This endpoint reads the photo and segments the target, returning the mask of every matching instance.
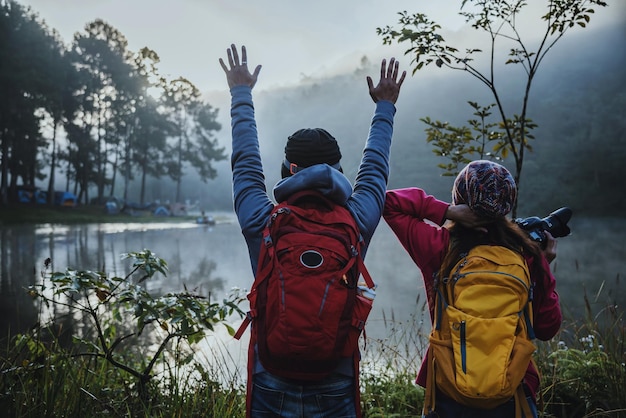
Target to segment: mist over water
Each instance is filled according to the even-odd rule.
[[[585,316],[585,297],[595,314],[612,307],[622,312],[626,303],[624,276],[626,272],[626,197],[615,181],[626,176],[626,120],[623,116],[626,73],[626,24],[603,26],[600,20],[591,22],[590,28],[569,34],[548,54],[530,97],[530,117],[539,124],[533,149],[525,161],[519,216],[544,216],[560,206],[571,206],[575,212],[570,224],[572,235],[559,240],[558,257],[552,265],[564,314],[579,321]],[[183,180],[183,196],[209,212],[224,211],[229,222],[212,227],[190,224],[93,224],[77,226],[49,225],[3,227],[0,233],[0,338],[27,329],[37,322],[37,307],[24,288],[40,280],[44,260],[51,256],[55,272],[67,268],[101,270],[121,275],[129,271],[128,264],[120,259],[120,253],[149,249],[168,262],[169,276],[147,282],[148,289],[160,293],[187,289],[219,299],[233,287],[249,289],[253,281],[247,250],[232,210],[231,167],[228,160],[215,164],[219,176],[205,185],[190,172]],[[303,127],[325,127],[339,140],[344,157],[342,163],[349,180],[354,180],[374,109],[367,91],[366,74],[375,78],[380,67],[377,55],[353,55],[352,66],[344,60],[341,73],[329,71],[322,78],[307,73],[297,85],[271,87],[274,83],[263,84],[268,66],[264,68],[254,94],[260,145],[269,190],[278,181],[285,142],[290,134]],[[441,199],[448,199],[452,179],[442,176],[437,164],[443,162],[425,141],[424,125],[419,119],[426,116],[460,125],[472,117],[467,99],[486,105],[494,101],[484,87],[464,73],[430,69],[407,77],[397,107],[391,158],[390,188],[419,186]],[[394,328],[409,327],[412,334],[429,332],[421,274],[382,220],[369,249],[366,264],[379,289],[367,329],[369,340],[387,339]],[[222,326],[200,343],[199,358],[211,363],[213,357],[227,358],[240,369],[245,367],[248,331],[241,342],[231,338]],[[216,135],[220,144],[230,151],[230,99],[227,91],[215,91],[205,94],[210,104],[219,109],[220,130]],[[516,109],[523,71],[498,78],[499,86],[505,86],[503,99],[509,110]],[[171,200],[174,188],[162,181],[152,181],[147,190],[149,200]],[[616,15],[626,12],[626,3],[620,0],[607,9]],[[469,39],[463,31],[445,34],[448,40]],[[395,56],[410,73],[409,56]],[[138,183],[132,184],[129,196],[139,196]],[[266,66],[272,60],[255,55]]]
[[[92,224],[76,226],[36,226],[3,228],[0,243],[0,264],[2,275],[0,286],[0,304],[3,314],[0,318],[0,330],[5,336],[9,327],[14,334],[27,329],[37,322],[37,303],[26,294],[26,287],[39,281],[45,258],[52,257],[54,271],[63,271],[67,268],[103,271],[123,277],[130,269],[128,263],[119,259],[122,253],[149,249],[168,263],[169,272],[166,278],[157,276],[145,283],[148,289],[156,294],[189,290],[219,300],[234,287],[248,291],[253,281],[247,250],[234,214],[224,213],[219,217],[228,221],[212,227],[193,224]],[[626,219],[591,219],[573,218],[571,222],[572,235],[558,240],[558,258],[552,263],[563,310],[567,317],[580,320],[585,317],[585,294],[595,314],[609,307],[623,308],[626,304],[624,277],[626,254],[626,242],[614,238],[626,235]],[[421,274],[386,224],[382,220],[367,252],[366,265],[378,287],[374,307],[367,326],[367,337],[372,341],[389,339],[392,332],[409,327],[408,333],[425,336],[430,329]],[[246,342],[233,340],[223,327],[218,326],[215,333],[209,333],[198,354],[209,362],[211,350],[217,350],[240,366],[245,363]],[[235,329],[241,320],[233,318]]]
[[[532,151],[526,151],[520,187],[520,216],[544,216],[561,206],[572,206],[575,217],[626,214],[626,196],[613,191],[612,180],[626,176],[626,168],[621,162],[626,156],[626,121],[617,110],[626,106],[623,96],[615,93],[626,88],[626,48],[621,47],[626,39],[626,24],[570,32],[552,48],[542,63],[531,90],[528,115],[538,126],[533,132],[535,139],[530,141]],[[260,145],[268,190],[278,181],[285,142],[289,135],[302,127],[323,127],[336,137],[342,150],[342,164],[349,179],[354,180],[374,109],[368,94],[365,75],[377,75],[379,62],[367,56],[368,61],[350,72],[333,78],[307,80],[292,88],[253,91]],[[448,160],[436,156],[426,140],[425,125],[419,118],[429,117],[456,126],[467,125],[467,120],[474,118],[468,100],[487,106],[494,101],[487,88],[467,73],[430,67],[407,76],[397,103],[390,163],[389,188],[419,186],[441,199],[448,199],[452,182],[437,165]],[[520,66],[498,65],[496,82],[502,93],[501,99],[509,115],[519,114],[525,74]],[[216,165],[220,176],[206,185],[187,184],[192,190],[202,190],[208,208],[226,210],[232,208],[230,163],[226,161]],[[224,128],[216,135],[229,152],[231,139],[230,135],[229,94],[222,92],[208,98],[219,108],[219,120]],[[409,70],[410,56],[400,56],[401,67]],[[504,160],[506,167],[514,168],[513,157]],[[499,120],[494,112],[492,121]],[[258,85],[264,83],[261,75]]]
[[[594,312],[614,305],[625,306],[624,277],[626,269],[626,211],[626,195],[615,191],[615,180],[626,176],[626,121],[616,109],[623,109],[623,95],[614,94],[626,86],[626,52],[623,25],[565,38],[548,56],[531,97],[531,116],[539,125],[531,153],[526,156],[518,216],[544,216],[560,206],[570,206],[574,212],[570,225],[573,235],[559,239],[558,256],[552,266],[565,313],[579,319],[585,315],[585,294]],[[44,259],[51,256],[56,272],[68,268],[102,270],[120,275],[129,270],[119,254],[148,248],[169,263],[169,277],[152,281],[150,289],[161,292],[189,289],[219,297],[233,287],[249,289],[253,281],[247,250],[233,212],[230,161],[217,163],[218,177],[205,185],[190,175],[183,180],[183,197],[211,214],[222,210],[228,222],[211,228],[194,224],[93,224],[77,226],[47,225],[4,227],[0,233],[0,332],[24,330],[36,323],[36,308],[23,289],[39,280]],[[327,79],[310,79],[293,88],[254,91],[260,145],[268,190],[278,181],[286,137],[301,127],[324,127],[337,138],[343,153],[342,163],[346,176],[354,181],[375,106],[368,95],[365,74],[376,75],[378,63],[366,60],[351,73]],[[391,155],[390,188],[417,186],[444,200],[449,199],[452,178],[441,176],[437,158],[425,140],[424,126],[418,119],[426,116],[461,125],[471,116],[467,100],[490,102],[487,92],[466,74],[419,72],[406,80],[398,102]],[[367,253],[366,265],[380,287],[368,327],[368,338],[386,338],[392,325],[429,326],[423,316],[424,292],[420,273],[382,220]],[[219,120],[223,127],[218,133],[219,142],[230,149],[229,94],[221,92],[212,104],[219,108]],[[245,351],[245,343],[233,342],[221,328],[206,340],[207,349],[218,342],[227,344],[227,352]],[[151,182],[148,187],[149,199],[166,200],[171,191],[163,182]],[[128,196],[139,195],[133,184]],[[515,78],[501,81],[515,87]],[[407,69],[409,57],[399,57]],[[507,107],[515,102],[505,96]]]

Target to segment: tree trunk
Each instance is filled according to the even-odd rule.
[[[0,179],[0,199],[3,206],[8,205],[8,164],[8,141],[6,137],[6,131],[1,133],[0,138],[1,149],[0,172],[1,172]]]
[[[142,166],[141,190],[140,191],[140,205],[142,206],[144,205],[145,197],[145,193],[146,173],[146,168]]]
[[[50,205],[54,205],[55,196],[54,198],[55,189],[54,185],[55,181],[56,157],[56,141],[57,127],[59,122],[55,119],[53,122],[53,132],[52,143],[51,160],[49,180],[48,189],[48,202]]]

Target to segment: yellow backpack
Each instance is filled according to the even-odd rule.
[[[437,279],[435,283],[435,312],[428,356],[428,379],[424,404],[424,416],[435,410],[435,387],[447,396],[459,403],[475,408],[492,409],[515,397],[516,416],[532,416],[522,388],[522,381],[536,348],[531,341],[534,337],[532,325],[532,288],[528,266],[521,254],[500,246],[479,245],[473,248],[453,267],[449,278]]]

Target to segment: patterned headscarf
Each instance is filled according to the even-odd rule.
[[[509,213],[512,209],[517,197],[517,189],[515,181],[510,172],[503,166],[494,162],[485,160],[477,160],[468,164],[456,177],[452,191],[452,200],[454,204],[467,204],[477,215],[489,218],[503,217]]]

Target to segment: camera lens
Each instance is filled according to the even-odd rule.
[[[543,219],[544,225],[544,229],[549,232],[552,236],[556,238],[560,237],[564,237],[570,234],[570,229],[567,224],[571,218],[572,214],[572,210],[567,207],[563,207],[558,209],[553,212],[547,217]]]

